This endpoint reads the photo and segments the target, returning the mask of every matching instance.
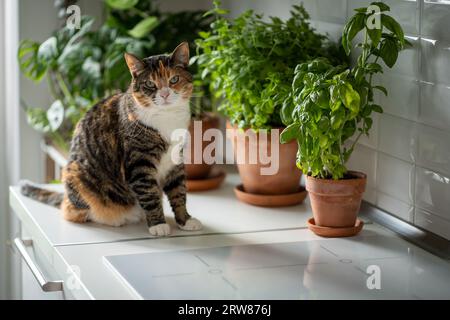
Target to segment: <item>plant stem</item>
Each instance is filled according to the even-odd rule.
[[[52,97],[56,100],[60,100],[60,98],[56,91],[56,90],[53,78],[51,77],[51,73],[49,73],[47,77],[47,82],[50,93]]]
[[[75,100],[72,95],[65,82],[62,76],[59,72],[56,72],[55,74],[57,81],[58,84],[65,97],[69,99],[70,103],[74,104],[75,106]]]
[[[355,140],[351,146],[352,147],[348,150],[353,150],[353,149],[356,145],[361,136],[362,136],[363,132],[362,130],[358,135]],[[364,121],[363,124],[364,126]]]
[[[148,16],[149,15],[144,12],[134,7],[133,7],[129,9],[131,10],[130,11],[138,15],[142,18],[144,19],[148,17]]]

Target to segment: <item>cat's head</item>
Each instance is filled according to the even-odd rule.
[[[175,106],[187,105],[193,90],[192,77],[187,69],[189,62],[189,47],[187,42],[183,42],[169,55],[159,55],[146,58],[142,60],[131,54],[125,52],[125,59],[132,76],[132,82],[130,87],[131,93],[138,106],[142,108],[165,108]]]

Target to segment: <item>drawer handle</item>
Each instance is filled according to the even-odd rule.
[[[23,240],[19,238],[15,238],[14,241],[15,246],[32,273],[39,284],[42,290],[45,292],[63,291],[63,281],[59,280],[55,281],[47,281],[42,273],[39,269],[36,264],[28,253],[26,247],[32,245],[32,240]]]

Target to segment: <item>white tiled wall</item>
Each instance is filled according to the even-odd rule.
[[[366,172],[369,178],[365,199],[402,219],[450,239],[450,0],[384,0],[391,8],[391,13],[401,24],[413,47],[402,52],[396,65],[393,69],[385,68],[385,73],[376,80],[386,86],[389,92],[388,98],[377,94],[377,101],[384,107],[385,113],[375,119],[371,136],[363,139],[348,163],[349,168]],[[359,0],[314,0],[246,1],[225,0],[224,4],[229,7],[234,15],[245,9],[252,8],[267,15],[277,15],[286,18],[291,5],[303,2],[311,16],[314,27],[321,32],[327,32],[332,38],[337,39],[347,18],[352,15],[354,8],[366,6],[373,1]]]

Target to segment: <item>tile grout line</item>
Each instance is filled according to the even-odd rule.
[[[418,109],[417,120],[419,120],[422,108],[422,91],[423,71],[423,67],[422,58],[423,54],[422,38],[423,11],[424,7],[424,0],[419,0],[417,3],[416,10],[418,10],[418,31],[419,35],[418,42],[419,40],[418,62],[419,75],[418,94]],[[416,136],[415,138],[416,140],[414,154],[415,156],[413,168],[414,172],[413,179],[413,185],[412,189],[413,193],[412,199],[413,201],[412,224],[416,226],[416,188],[417,166],[417,162],[419,150],[418,149],[418,143],[417,143],[419,132],[415,132]],[[418,127],[415,125],[416,129]]]

